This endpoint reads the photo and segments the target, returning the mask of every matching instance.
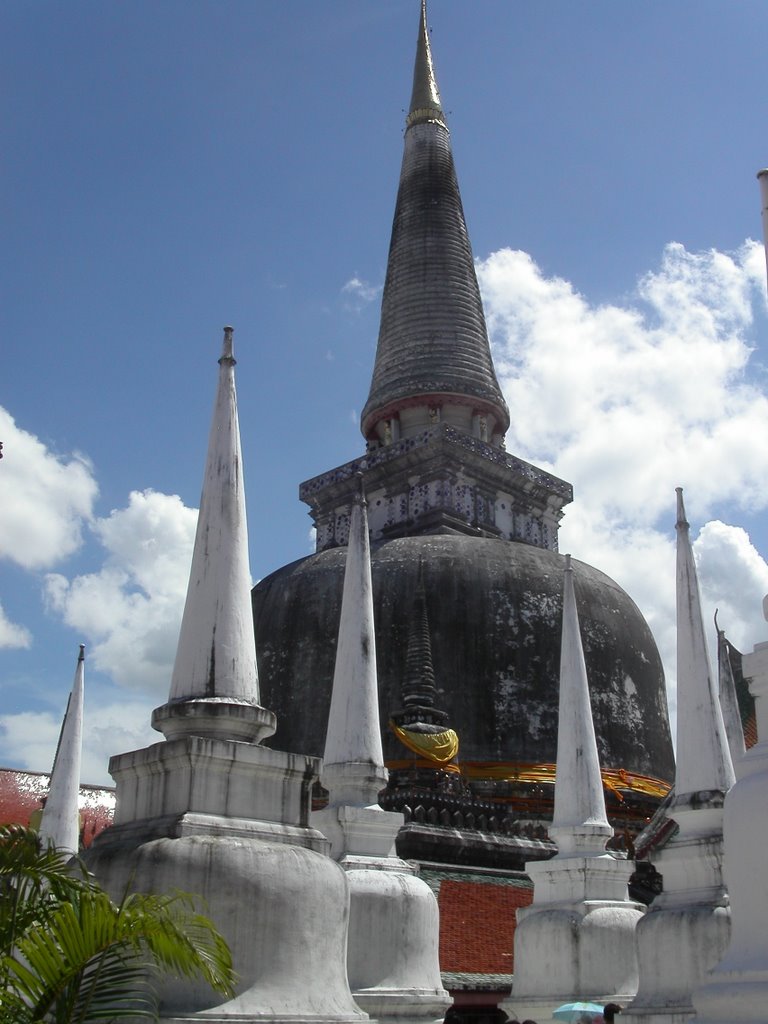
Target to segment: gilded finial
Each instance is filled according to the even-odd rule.
[[[409,113],[406,120],[408,127],[418,123],[436,122],[446,126],[445,117],[442,107],[434,69],[427,26],[426,0],[422,0],[419,33],[414,70],[413,87]]]

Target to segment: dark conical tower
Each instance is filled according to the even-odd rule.
[[[510,416],[495,374],[444,112],[437,85],[422,1],[413,85],[383,298],[377,352],[361,426],[366,442],[365,455],[301,484],[300,497],[308,505],[317,533],[317,553],[266,576],[253,591],[259,673],[264,699],[279,715],[275,746],[298,752],[321,754],[330,697],[350,515],[361,475],[368,501],[381,722],[404,705],[416,616],[427,622],[435,691],[427,694],[459,736],[462,787],[469,786],[477,801],[506,807],[510,817],[551,818],[556,747],[563,559],[558,553],[558,523],[573,494],[568,483],[508,453],[503,444]],[[633,602],[610,578],[579,562],[575,597],[583,629],[600,760],[607,780],[609,813],[640,824],[668,789],[673,763],[661,662],[648,627]],[[393,768],[403,758],[403,745],[392,729],[383,736],[385,760]],[[422,566],[423,608],[413,611]]]
[[[509,414],[494,372],[482,305],[452,155],[449,132],[439,96],[426,27],[426,8],[422,3],[411,104],[406,123],[403,159],[382,304],[380,331],[370,393],[362,414],[362,431],[367,439],[384,442],[393,433],[403,436],[428,427],[433,419],[447,421],[498,446],[509,424]]]

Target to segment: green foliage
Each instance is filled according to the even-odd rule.
[[[157,1008],[154,982],[162,972],[185,978],[201,978],[223,996],[232,996],[235,977],[229,948],[209,920],[195,911],[193,898],[187,895],[128,894],[118,906],[100,888],[80,862],[50,846],[43,848],[35,831],[9,825],[0,831],[0,1024],[88,1024],[133,1018],[157,1020]]]

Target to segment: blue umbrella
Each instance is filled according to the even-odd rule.
[[[563,1004],[553,1012],[552,1016],[553,1020],[568,1022],[575,1024],[580,1021],[581,1015],[589,1015],[602,1017],[603,1013],[603,1006],[592,1002],[577,1001]]]

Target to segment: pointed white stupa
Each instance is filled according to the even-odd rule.
[[[169,738],[185,734],[247,740],[257,742],[275,733],[275,714],[260,706],[252,607],[245,498],[235,384],[232,327],[225,327],[216,398],[211,426],[190,577],[172,678],[168,703],[155,710],[151,724]]]
[[[84,686],[84,645],[81,644],[72,689],[65,714],[52,770],[49,791],[41,819],[39,833],[44,842],[49,841],[59,848],[77,854],[79,849],[79,800],[81,765]]]
[[[717,963],[727,943],[730,930],[728,897],[723,880],[723,802],[735,779],[722,714],[711,667],[702,616],[698,582],[681,487],[677,489],[677,759],[674,796],[668,812],[679,828],[670,841],[651,858],[663,878],[664,892],[655,899],[637,932],[640,981],[636,998],[624,1013],[627,1020],[647,1024],[680,1024],[693,1014],[692,994],[708,970]]]
[[[732,930],[730,943],[719,963],[703,980],[693,997],[697,1021],[713,1024],[765,1024],[768,1004],[768,946],[765,940],[765,923],[768,918],[768,891],[766,884],[765,852],[768,847],[768,816],[766,812],[766,795],[768,791],[768,642],[761,642],[743,658],[744,674],[756,703],[758,742],[745,753],[739,778],[726,796],[724,816],[724,871],[731,903]],[[768,596],[763,601],[764,614],[768,620]]]
[[[690,802],[685,796],[707,790],[726,793],[735,779],[719,700],[711,667],[706,634],[703,622],[697,573],[685,513],[682,488],[677,488],[677,577],[676,594],[677,616],[677,733],[674,817],[681,825],[677,812]],[[702,826],[699,821],[695,827],[700,830]],[[721,813],[714,816],[721,822]],[[696,798],[697,811],[701,802]]]
[[[557,766],[553,818],[550,835],[558,847],[557,857],[602,855],[613,830],[608,822],[590,701],[588,681],[575,597],[571,555],[565,555],[564,587],[560,679]]]
[[[503,1007],[520,1018],[548,1019],[550,1011],[560,1004],[586,998],[603,1004],[613,1001],[622,1003],[633,996],[638,982],[633,933],[645,909],[628,898],[628,883],[633,865],[606,852],[606,843],[614,834],[608,823],[575,595],[570,554],[565,558],[557,760],[554,814],[550,835],[558,846],[558,854],[550,860],[526,863],[526,869],[535,885],[532,905],[519,910],[514,945],[515,974],[512,995]]]
[[[715,615],[715,625],[717,633],[718,673],[718,693],[731,759],[736,777],[740,777],[742,760],[746,751],[744,732],[739,708],[735,682],[729,652],[729,645],[724,632],[717,626],[717,615]]]
[[[436,897],[414,866],[396,857],[395,838],[404,821],[402,814],[383,810],[376,801],[389,776],[383,761],[378,701],[374,617],[367,510],[360,480],[360,490],[352,505],[334,678],[321,780],[329,792],[329,806],[312,814],[312,823],[331,841],[331,854],[346,871],[350,890],[350,913],[347,967],[350,986],[357,1004],[378,1021],[427,1022],[443,1016],[451,1000],[443,988],[439,965],[439,914]]]
[[[361,489],[352,507],[332,694],[324,754],[322,780],[329,793],[330,806],[352,805],[365,806],[377,803],[378,793],[387,784],[388,773],[384,765],[379,715],[372,585],[366,503]]]

